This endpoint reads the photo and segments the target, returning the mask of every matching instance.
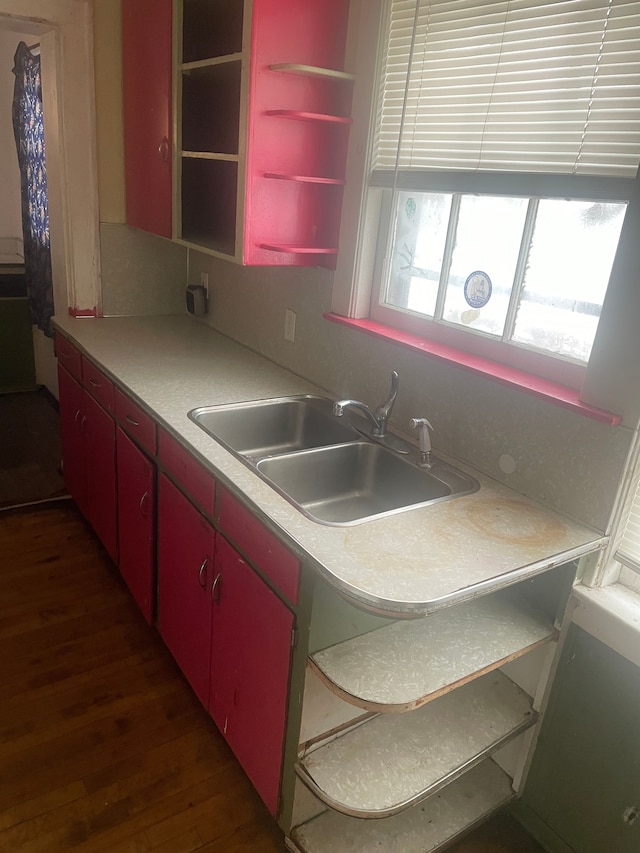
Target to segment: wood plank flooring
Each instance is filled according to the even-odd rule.
[[[61,853],[65,851],[109,851],[113,853],[188,853],[192,851],[283,853],[282,836],[213,724],[182,677],[155,630],[145,624],[114,567],[70,502],[30,512],[0,512],[0,851],[27,853]],[[539,849],[509,817],[499,817],[456,844],[451,853],[538,853]]]

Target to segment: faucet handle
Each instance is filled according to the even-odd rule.
[[[430,456],[431,450],[431,442],[429,430],[433,430],[431,423],[425,418],[410,418],[410,428],[419,430],[419,445],[421,456],[421,465],[427,467],[431,466]]]

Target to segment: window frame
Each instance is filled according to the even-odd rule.
[[[457,349],[469,355],[491,360],[580,391],[588,380],[589,364],[576,363],[563,357],[529,348],[516,342],[504,342],[438,322],[406,315],[399,317],[400,311],[390,309],[371,311],[381,270],[381,255],[392,237],[391,198],[395,178],[393,172],[371,172],[375,137],[375,109],[382,58],[381,41],[385,31],[385,14],[388,0],[360,0],[352,12],[353,28],[351,46],[356,73],[353,119],[347,166],[347,182],[337,265],[330,312],[339,317],[356,320],[369,319],[387,326],[392,339],[394,330],[411,333],[430,341]],[[630,203],[638,196],[639,179],[609,176],[541,174],[518,172],[460,172],[446,170],[421,172],[419,179],[408,187],[400,171],[398,189],[533,196],[543,198],[583,198]],[[623,229],[616,255],[626,251]],[[585,401],[597,405],[590,388]]]

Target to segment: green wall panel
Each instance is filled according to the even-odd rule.
[[[25,298],[0,298],[0,392],[32,390],[36,387],[32,331],[28,303]]]
[[[573,850],[577,853],[640,853],[640,669],[576,626],[571,626],[564,649],[522,800],[525,813],[533,813],[536,822],[552,832],[537,832],[537,836],[546,835],[545,846],[551,850]],[[555,836],[559,839],[556,846],[547,839]]]

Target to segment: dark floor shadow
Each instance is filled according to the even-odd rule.
[[[59,417],[55,401],[45,389],[30,392],[0,395],[0,509],[21,505],[67,497],[61,470],[61,451]]]

